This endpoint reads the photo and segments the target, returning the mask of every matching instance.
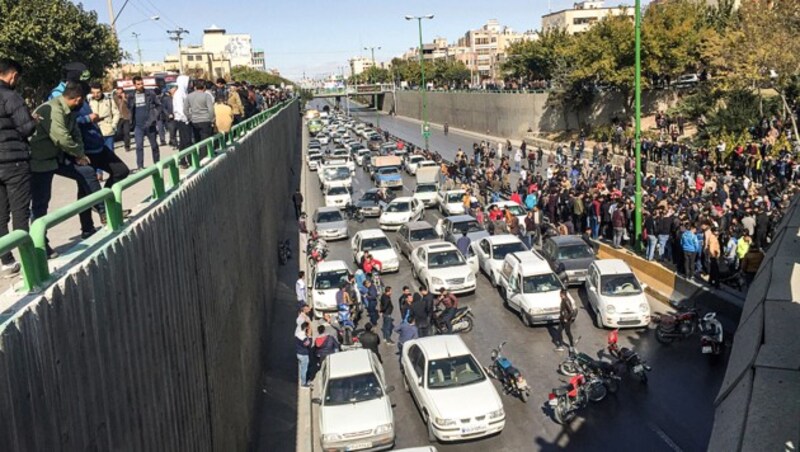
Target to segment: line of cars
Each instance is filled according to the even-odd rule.
[[[413,276],[434,291],[442,287],[458,294],[474,292],[477,287],[477,274],[482,272],[499,291],[504,305],[517,314],[526,327],[558,321],[561,291],[565,286],[585,284],[590,305],[595,312],[598,326],[625,327],[648,325],[650,313],[641,284],[623,261],[596,260],[592,248],[578,236],[549,237],[539,250],[531,250],[517,237],[507,234],[490,235],[475,219],[463,212],[463,191],[441,192],[434,180],[434,196],[426,203],[415,195],[387,199],[378,188],[368,189],[356,203],[366,216],[377,217],[380,228],[359,230],[350,240],[353,262],[357,263],[366,250],[382,262],[386,272],[399,271],[403,255],[410,263]],[[401,356],[403,384],[417,406],[428,431],[429,440],[453,441],[483,437],[501,432],[506,421],[502,400],[482,367],[459,336],[447,335],[417,339],[406,343]],[[377,450],[393,447],[395,430],[388,396],[395,388],[388,386],[379,362],[368,352],[354,350],[331,355],[323,365],[316,403],[321,405],[320,428],[324,450]],[[311,290],[314,311],[318,315],[336,310],[335,292],[353,270],[346,261],[332,260],[319,263],[313,271]],[[327,240],[348,238],[347,222],[336,204],[330,207],[319,208],[311,219],[319,234]],[[426,207],[438,207],[446,216],[434,226],[424,220]],[[464,256],[455,245],[463,230],[471,240],[469,256]],[[419,172],[419,159],[410,159],[413,155],[403,158],[402,168],[410,174]],[[515,203],[504,201],[497,206],[516,208],[511,214],[525,216],[525,209]],[[359,165],[369,170],[375,154],[369,150],[370,164],[362,160]],[[395,231],[393,242],[385,231]]]

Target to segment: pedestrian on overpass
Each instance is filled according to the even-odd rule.
[[[213,126],[215,123],[215,119],[214,101],[210,93],[206,92],[206,83],[203,79],[195,81],[195,90],[187,96],[185,109],[187,118],[192,127],[195,143],[200,143],[213,135]],[[204,157],[207,151],[204,145],[200,150],[200,158]]]
[[[146,136],[151,147],[153,164],[160,160],[160,152],[156,134],[156,122],[161,113],[161,106],[155,94],[151,91],[145,91],[144,82],[141,76],[135,76],[133,80],[136,91],[128,96],[128,108],[131,113],[136,146],[137,168],[132,172],[136,172],[144,168],[144,141]]]

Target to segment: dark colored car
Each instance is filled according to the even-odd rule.
[[[588,269],[591,264],[596,258],[594,251],[581,236],[575,235],[569,235],[565,236],[558,236],[547,238],[542,245],[541,254],[549,263],[551,267],[567,285],[579,285],[585,282]]]
[[[381,145],[383,143],[383,139],[379,136],[378,135],[374,135],[369,138],[369,139],[367,143],[367,147],[372,151],[380,151]]]
[[[359,208],[360,208],[365,217],[380,217],[383,208],[394,198],[390,191],[387,191],[388,200],[384,201],[380,199],[379,194],[380,189],[376,188],[368,189],[355,204]]]

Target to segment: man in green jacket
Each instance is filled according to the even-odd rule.
[[[89,158],[85,155],[81,132],[77,123],[77,113],[83,103],[85,94],[81,84],[68,82],[62,96],[54,98],[38,107],[35,111],[41,118],[31,139],[32,201],[32,220],[46,215],[51,197],[53,176],[57,175],[74,180],[78,186],[78,199],[88,196],[92,191],[87,182],[87,176],[94,178],[94,170],[89,164]],[[80,213],[82,238],[87,238],[96,231],[90,209]],[[48,253],[52,258],[55,253],[48,249]]]

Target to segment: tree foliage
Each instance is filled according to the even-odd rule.
[[[468,83],[470,76],[470,71],[463,62],[444,59],[438,59],[433,61],[424,61],[424,66],[426,83],[432,83],[437,86],[450,87],[458,88]],[[390,77],[395,83],[404,81],[412,85],[419,85],[421,81],[421,67],[418,60],[406,60],[399,58],[392,59],[392,65]]]
[[[0,56],[10,57],[20,62],[24,67],[23,85],[27,95],[40,100],[45,93],[60,81],[62,65],[71,62],[82,62],[88,67],[93,77],[102,78],[108,68],[121,60],[122,54],[117,41],[109,26],[98,23],[96,12],[83,10],[82,5],[65,0],[0,0]]]
[[[281,84],[291,85],[292,82],[284,78],[267,72],[261,71],[245,66],[236,66],[231,69],[231,76],[234,81],[245,81],[256,86],[270,85],[281,86]]]

